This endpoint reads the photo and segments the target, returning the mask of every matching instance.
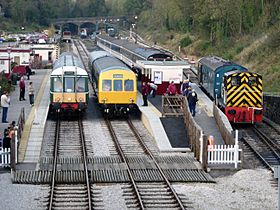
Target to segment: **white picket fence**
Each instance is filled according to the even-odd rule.
[[[10,148],[4,148],[6,149],[0,148],[0,167],[6,167],[10,166],[10,159],[11,161],[10,156]]]
[[[243,150],[241,149],[240,149],[238,144],[234,145],[208,145],[208,164],[234,164],[236,169],[238,165],[238,163],[241,163],[241,156],[238,154]]]

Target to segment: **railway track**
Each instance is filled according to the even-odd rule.
[[[251,128],[244,131],[245,135],[242,139],[243,143],[254,153],[263,164],[263,165],[269,169],[269,170],[274,171],[274,166],[279,165],[280,163],[280,150],[279,139],[274,138],[278,135],[274,134],[271,134],[269,130],[268,132],[269,126],[262,124],[264,125],[254,126]]]
[[[78,121],[73,121],[67,122],[67,124],[71,123],[72,131],[70,135],[69,132],[65,132],[65,127],[58,116],[56,124],[56,127],[54,147],[54,154],[52,176],[50,195],[48,208],[49,210],[66,209],[91,209],[91,188],[89,180],[88,170],[87,165],[87,158],[84,138],[82,122],[81,117]],[[60,159],[66,158],[70,156],[81,156],[83,160],[84,173],[84,182],[79,184],[60,184],[57,180],[59,171]]]
[[[116,124],[106,119],[106,122],[118,152],[122,160],[126,165],[130,181],[130,183],[125,190],[125,196],[127,196],[131,199],[127,199],[127,203],[128,207],[132,208],[149,209],[185,209],[189,207],[187,202],[183,202],[179,197],[173,188],[171,184],[158,163],[157,163],[156,159],[150,150],[146,146],[142,139],[137,130],[128,118],[126,122],[127,126],[123,121],[121,124],[122,129],[121,133],[124,134],[129,135],[128,140],[132,142],[129,147],[125,146],[127,144],[121,141],[123,137],[120,133],[120,131],[116,131]],[[129,157],[134,155],[145,155],[149,158],[156,167],[160,174],[162,178],[162,182],[156,183],[147,182],[145,183],[137,181],[136,177],[133,171],[133,165],[129,161]],[[127,127],[127,132],[124,132],[124,127]],[[133,133],[134,137],[131,135]]]

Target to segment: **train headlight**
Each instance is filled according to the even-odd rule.
[[[104,98],[102,101],[104,104],[107,100],[107,98]]]
[[[60,98],[58,96],[55,100],[56,102],[60,102]]]
[[[82,96],[81,98],[80,96],[79,101],[82,102],[83,100]]]
[[[68,100],[69,101],[73,100],[69,97]]]
[[[135,101],[131,98],[130,97],[130,102],[133,103]]]
[[[228,113],[232,115],[235,115],[236,114],[236,110],[229,110]]]

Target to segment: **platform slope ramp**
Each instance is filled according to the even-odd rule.
[[[45,125],[48,113],[49,107],[49,89],[50,85],[49,76],[51,71],[48,71],[43,81],[37,96],[35,100],[35,103],[26,121],[23,133],[23,136],[20,143],[19,152],[19,162],[28,163],[37,163],[39,160],[41,148],[42,143],[45,129]]]

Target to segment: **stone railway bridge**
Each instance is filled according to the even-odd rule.
[[[101,26],[101,28],[110,25],[110,26],[120,24],[124,26],[129,22],[131,21],[131,17],[121,16],[115,16],[111,17],[92,17],[72,18],[67,18],[51,19],[49,20],[50,24],[54,25],[56,28],[61,30],[62,32],[65,27],[69,26],[75,27],[78,33],[79,36],[80,34],[81,28],[88,28],[88,26],[95,29],[96,32]]]

